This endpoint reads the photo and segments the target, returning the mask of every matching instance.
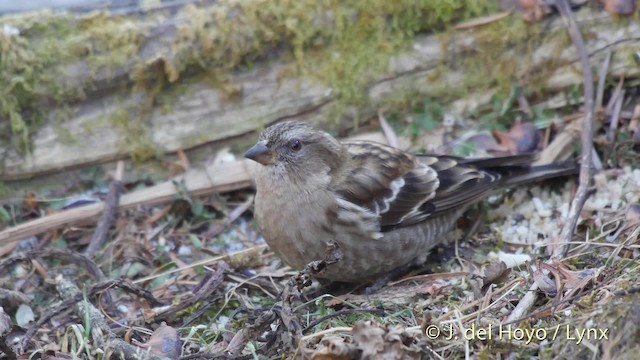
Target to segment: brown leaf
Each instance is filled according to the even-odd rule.
[[[186,154],[183,149],[178,149],[176,152],[179,158],[179,164],[183,169],[185,171],[190,169],[190,162],[187,155]]]
[[[38,208],[39,203],[36,194],[32,193],[28,193],[25,197],[23,201],[23,204],[26,208],[34,210]]]
[[[511,271],[503,261],[499,262],[494,262],[485,267],[483,273],[483,287],[495,283],[500,283],[506,281]]]
[[[362,351],[362,358],[371,358],[382,352],[384,349],[384,341],[383,336],[385,332],[384,330],[370,321],[360,321],[353,326],[353,334],[354,340],[358,346]]]
[[[499,145],[503,148],[507,150],[510,154],[515,154],[517,150],[517,145],[514,139],[513,140],[509,134],[510,133],[499,131],[500,130],[495,130],[494,129],[493,134],[498,140]]]
[[[537,128],[531,122],[520,122],[518,121],[511,127],[507,133],[503,132],[497,130],[493,132],[502,147],[506,148],[512,154],[517,154],[533,152],[537,149],[540,138]]]
[[[482,131],[471,136],[465,141],[468,143],[473,144],[474,148],[478,150],[484,150],[488,152],[496,152],[501,153],[509,151],[505,147],[497,143],[495,139],[488,131]]]
[[[562,263],[554,259],[552,263],[553,267],[555,267],[562,277],[562,280],[565,288],[570,289],[581,289],[585,287],[590,281],[595,273],[594,269],[584,269],[580,271],[572,271]]]
[[[629,15],[634,13],[636,8],[636,0],[602,0],[605,10],[611,14],[616,15]]]
[[[68,353],[58,351],[54,350],[49,350],[45,351],[42,357],[42,360],[63,360],[74,359],[75,357]]]
[[[527,261],[526,265],[533,278],[534,282],[538,285],[538,288],[547,295],[552,297],[557,296],[558,288],[555,282],[545,274],[543,273],[541,268],[544,263],[538,262],[535,270],[532,269]]]
[[[472,19],[456,25],[455,28],[460,30],[465,29],[476,27],[488,24],[499,20],[504,18],[510,14],[509,10],[501,13],[486,16],[478,18]]]
[[[518,13],[522,14],[522,18],[526,21],[531,22],[536,22],[542,19],[546,13],[549,13],[550,11],[549,7],[545,5],[543,1],[539,0],[500,0],[499,4],[501,9],[507,11],[514,11]]]
[[[181,356],[182,350],[182,343],[177,330],[169,326],[163,321],[160,326],[152,334],[147,343],[139,344],[140,347],[149,348],[149,351],[155,354],[167,357],[171,359],[177,359]]]
[[[435,297],[441,293],[441,289],[445,286],[437,280],[433,281],[424,281],[416,291],[416,293],[421,294],[428,294],[432,297]]]
[[[9,243],[2,246],[0,246],[0,258],[12,252],[20,243],[18,242],[11,242],[13,243]]]
[[[412,339],[404,332],[404,329],[398,326],[384,328],[368,320],[366,321],[360,321],[354,325],[352,330],[354,342],[362,352],[360,358],[367,359],[420,359],[420,354],[417,349],[413,349],[406,345],[410,343]]]
[[[347,341],[343,338],[338,336],[325,336],[316,349],[312,352],[311,357],[312,360],[330,360],[334,359],[341,360],[348,360],[356,357],[358,350],[354,344],[345,342]]]
[[[340,305],[346,300],[349,298],[349,294],[344,294],[332,298],[328,301],[327,301],[325,305],[329,307],[334,307]]]
[[[4,337],[11,329],[12,327],[12,322],[10,316],[5,313],[3,307],[0,306],[0,336]]]
[[[630,121],[628,125],[628,129],[631,134],[633,134],[633,140],[637,142],[640,142],[640,104],[634,107],[634,110]]]
[[[536,149],[540,140],[540,136],[538,130],[533,123],[529,122],[517,122],[509,129],[509,134],[516,143],[517,148],[516,149],[518,153],[532,152]]]
[[[631,203],[633,204],[629,204],[625,214],[625,219],[628,224],[636,224],[636,225],[640,224],[640,203]]]

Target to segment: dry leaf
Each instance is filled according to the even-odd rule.
[[[507,133],[499,131],[493,131],[494,135],[498,138],[501,147],[505,148],[512,154],[530,153],[536,150],[540,141],[540,135],[536,127],[532,123],[526,122],[516,122],[509,130]]]
[[[540,0],[500,0],[499,4],[501,9],[507,11],[514,11],[521,14],[522,18],[526,21],[531,22],[536,22],[542,19],[546,13],[550,13],[550,8],[546,5]]]
[[[337,336],[325,336],[318,346],[317,349],[312,352],[311,357],[312,360],[348,360],[356,357],[358,350],[352,343],[347,343],[344,338]]]
[[[63,360],[73,359],[77,358],[71,355],[71,354],[54,350],[49,350],[45,351],[41,359],[44,360]]]
[[[558,292],[558,288],[555,282],[545,274],[542,271],[542,266],[545,264],[538,261],[536,265],[537,265],[535,271],[531,268],[529,263],[527,261],[526,265],[533,278],[534,282],[537,284],[539,289],[547,295],[552,297],[556,296]]]
[[[416,291],[416,293],[421,294],[428,294],[432,297],[435,297],[441,293],[441,289],[445,286],[442,282],[437,280],[435,281],[426,281],[420,285],[420,286]]]
[[[605,10],[611,14],[616,15],[629,15],[634,13],[636,8],[636,0],[602,0]]]
[[[31,192],[27,194],[23,200],[23,205],[29,209],[33,210],[37,210],[39,203],[37,197],[35,193]]]
[[[353,326],[353,334],[354,340],[362,351],[362,358],[370,358],[375,356],[384,350],[384,341],[383,336],[385,332],[384,330],[370,321],[360,321]]]
[[[7,333],[11,330],[12,326],[12,322],[10,316],[5,313],[4,310],[2,306],[0,306],[0,337],[4,338]]]
[[[488,24],[499,20],[509,15],[511,11],[506,11],[496,14],[490,15],[483,17],[472,19],[456,25],[455,28],[460,30],[465,29],[471,28]]]
[[[325,305],[329,307],[334,307],[340,305],[346,300],[349,298],[349,294],[343,294],[345,295],[341,295],[334,297],[328,301],[327,301]]]
[[[640,224],[640,203],[631,203],[633,204],[629,204],[625,214],[625,219],[628,224],[633,224],[637,225]]]
[[[182,343],[179,335],[176,329],[167,325],[164,321],[152,334],[147,343],[137,345],[144,348],[149,348],[149,351],[155,354],[167,357],[171,359],[177,359],[181,356],[182,350]]]
[[[176,152],[178,156],[179,160],[179,164],[182,168],[185,171],[190,169],[191,167],[190,162],[187,155],[186,154],[183,149],[178,149]]]
[[[552,261],[552,265],[562,277],[563,284],[564,288],[575,290],[584,288],[590,281],[595,273],[594,269],[584,269],[580,271],[575,271],[571,270],[562,263],[555,259]]]
[[[384,328],[381,327],[371,321],[360,321],[354,325],[352,332],[354,341],[362,352],[360,358],[367,359],[420,359],[420,353],[410,348],[404,344],[409,343],[408,336],[404,332],[402,328],[397,326]]]
[[[473,145],[476,150],[483,150],[487,152],[493,152],[502,153],[507,152],[507,149],[496,142],[495,138],[487,131],[481,131],[481,132],[474,134],[468,138],[465,142]]]
[[[0,246],[0,258],[12,252],[20,243],[18,242],[11,242],[13,243],[9,243],[2,246]]]
[[[506,281],[511,271],[503,261],[498,262],[494,262],[485,267],[483,271],[483,287],[495,283],[500,283]]]
[[[633,140],[637,142],[640,142],[640,104],[635,106],[631,119],[629,123],[628,128],[629,132],[633,134]]]

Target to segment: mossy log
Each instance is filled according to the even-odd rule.
[[[475,2],[389,1],[279,1],[242,0],[221,2],[203,1],[154,7],[124,14],[101,11],[80,14],[68,12],[40,12],[0,17],[0,81],[9,85],[2,94],[0,110],[0,180],[14,180],[129,156],[143,159],[247,134],[279,119],[296,118],[335,126],[353,123],[372,115],[380,107],[406,106],[417,98],[429,97],[444,104],[448,112],[466,115],[487,104],[493,95],[507,94],[514,84],[520,85],[531,99],[562,93],[582,84],[577,55],[558,16],[551,15],[538,24],[524,23],[516,13],[484,25],[459,30],[451,25],[474,17],[499,12],[490,5],[469,5]],[[633,19],[613,19],[602,10],[583,8],[577,14],[595,72],[606,52],[613,52],[609,76],[630,78],[639,76],[640,24]]]

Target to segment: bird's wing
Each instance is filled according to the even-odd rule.
[[[428,215],[438,215],[473,203],[479,200],[495,189],[502,178],[500,172],[486,170],[482,167],[469,160],[452,156],[420,155],[418,157],[422,163],[438,172],[439,186],[434,197],[427,203],[422,206],[422,219]]]
[[[380,217],[380,227],[393,226],[409,222],[415,222],[412,218],[423,204],[435,196],[439,185],[438,175],[435,170],[419,161],[415,156],[385,145],[371,142],[357,141],[344,143],[351,157],[352,163],[347,173],[343,174],[334,186],[335,190],[343,199],[369,210]]]
[[[339,178],[333,186],[341,198],[369,210],[379,216],[381,229],[414,224],[430,216],[438,215],[457,208],[464,207],[482,198],[495,188],[501,177],[499,172],[481,170],[487,168],[513,165],[517,168],[530,161],[530,157],[516,157],[486,164],[487,160],[470,160],[449,156],[423,155],[415,156],[385,145],[369,142],[344,142],[353,162],[348,171]]]

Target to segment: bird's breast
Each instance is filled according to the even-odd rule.
[[[260,231],[271,249],[288,265],[299,270],[310,262],[323,259],[327,241],[334,240],[334,233],[333,224],[327,221],[328,209],[335,209],[335,199],[328,190],[318,189],[311,191],[298,191],[293,187],[281,186],[269,187],[258,184],[255,202],[255,217]]]

